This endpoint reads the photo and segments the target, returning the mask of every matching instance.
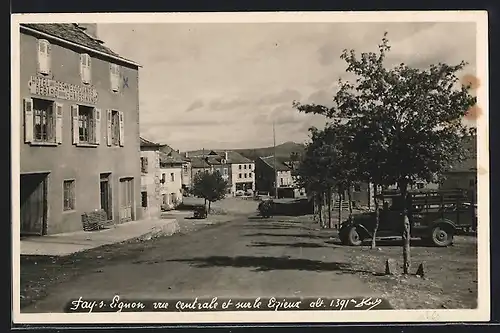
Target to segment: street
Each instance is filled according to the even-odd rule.
[[[295,222],[286,222],[283,218],[269,221],[254,217],[241,217],[217,227],[205,228],[192,233],[153,240],[143,250],[133,251],[115,261],[104,253],[101,257],[92,259],[101,263],[63,283],[57,284],[47,290],[48,296],[31,306],[24,308],[23,312],[60,312],[68,300],[80,297],[87,298],[111,298],[115,295],[130,298],[243,297],[258,297],[273,295],[282,297],[345,296],[366,296],[374,294],[351,270],[346,258],[326,243],[330,239],[327,231],[321,236],[313,234],[316,226]]]

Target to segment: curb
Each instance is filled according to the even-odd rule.
[[[179,232],[180,231],[180,227],[178,222],[177,219],[172,219],[160,226],[156,226],[152,228],[151,229],[151,230],[139,236],[134,238],[141,241],[145,241],[165,236],[171,236]]]

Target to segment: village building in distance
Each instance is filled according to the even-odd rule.
[[[138,64],[120,56],[105,46],[103,41],[98,38],[96,24],[20,24],[20,96],[21,100],[20,143],[20,214],[21,234],[42,235],[82,230],[82,214],[98,211],[104,212],[106,223],[116,224],[141,218],[140,193],[139,142],[139,123]]]
[[[255,190],[255,162],[234,151],[210,150],[199,150],[184,153],[184,158],[191,163],[192,177],[197,173],[203,171],[209,171],[211,172],[218,171],[229,184],[228,190],[228,194],[235,196],[253,194]]]

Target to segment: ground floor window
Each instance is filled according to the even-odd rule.
[[[63,183],[63,210],[66,211],[74,210],[75,208],[75,180],[65,180]]]
[[[169,204],[168,203],[168,198],[167,194],[163,194],[162,197],[162,203],[165,205]]]
[[[147,208],[148,206],[147,193],[146,191],[142,191],[141,194],[141,198],[142,206],[143,208]]]

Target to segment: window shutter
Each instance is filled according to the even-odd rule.
[[[107,112],[107,123],[106,121],[107,127],[107,132],[106,136],[107,138],[107,144],[108,146],[112,146],[112,110],[108,109]]]
[[[33,121],[33,100],[30,98],[25,98],[24,101],[23,105],[24,109],[24,121],[25,143],[29,143],[33,141],[33,126],[34,128]]]
[[[120,78],[119,70],[119,66],[115,64],[110,64],[110,80],[111,90],[115,92],[118,92],[119,90],[119,76]]]
[[[55,102],[57,103],[54,103],[54,107],[55,113],[54,111],[55,117],[55,127],[56,143],[60,144],[62,143],[63,127],[63,105],[60,103]]]
[[[95,142],[96,144],[100,144],[101,130],[101,109],[95,108],[94,109],[94,115],[95,123],[94,121],[95,129],[94,131],[95,135]]]
[[[120,146],[124,146],[124,113],[121,111],[119,111],[119,130],[120,128],[119,136],[119,140]]]
[[[72,123],[73,145],[74,144],[78,144],[79,142],[79,128],[78,109],[78,105],[71,105]]]
[[[87,53],[86,55],[87,60],[86,67],[86,72],[87,72],[86,76],[87,78],[87,82],[85,83],[90,83],[91,81],[91,72],[92,74],[91,67],[91,58]]]
[[[89,83],[90,81],[90,56],[87,54],[80,54],[80,69],[82,81],[84,83]]]
[[[50,51],[50,45],[48,41],[43,39],[39,39],[38,42],[38,69],[40,73],[45,74],[49,74],[50,72],[50,63],[49,59]]]

